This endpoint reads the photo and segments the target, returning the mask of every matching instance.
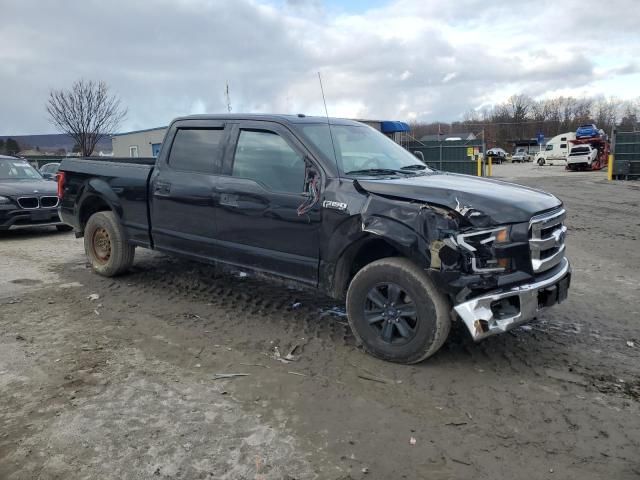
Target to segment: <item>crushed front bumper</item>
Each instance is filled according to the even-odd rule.
[[[566,297],[570,282],[571,268],[568,260],[564,257],[557,272],[542,280],[512,288],[508,290],[475,298],[454,306],[454,310],[466,325],[474,340],[478,341],[489,336],[505,332],[531,320],[541,311],[550,306],[563,301]]]

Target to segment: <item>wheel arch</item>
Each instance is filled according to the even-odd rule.
[[[349,245],[342,253],[336,262],[332,280],[332,288],[330,293],[333,297],[342,299],[346,298],[346,293],[349,285],[354,276],[365,266],[377,260],[390,257],[403,257],[413,261],[418,264],[420,261],[414,250],[392,238],[379,236],[368,232],[367,234],[355,242]]]
[[[118,197],[107,182],[101,179],[93,178],[87,182],[78,202],[77,213],[78,211],[78,220],[81,232],[84,232],[86,224],[90,217],[95,213],[101,211],[113,211],[119,219],[122,217],[122,207]]]

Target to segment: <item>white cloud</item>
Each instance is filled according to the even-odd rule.
[[[550,0],[500,1],[458,0],[454,1],[396,0],[361,13],[340,13],[317,0],[155,0],[97,0],[53,1],[23,0],[3,6],[3,17],[12,19],[0,25],[0,84],[5,94],[0,116],[3,134],[40,133],[52,130],[43,109],[50,88],[66,87],[79,77],[105,80],[130,109],[124,129],[144,128],[165,124],[174,116],[196,112],[226,112],[225,85],[229,81],[233,111],[324,114],[316,72],[322,72],[330,115],[400,119],[451,120],[486,103],[501,101],[513,93],[524,92],[534,96],[547,96],[553,93],[637,96],[639,41],[636,0],[609,0],[606,9],[596,0],[567,0],[561,5]],[[592,11],[599,11],[596,23]]]

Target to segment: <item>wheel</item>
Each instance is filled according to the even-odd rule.
[[[543,166],[545,164],[545,160],[543,158],[539,158],[537,161],[537,163],[539,166]]]
[[[56,225],[57,230],[61,232],[66,232],[74,230],[72,229],[74,228],[70,226],[65,224],[59,224],[61,225]]]
[[[355,275],[348,288],[346,303],[349,324],[355,336],[362,344],[366,352],[376,357],[393,362],[409,364],[419,362],[434,354],[444,343],[448,335],[451,323],[449,302],[443,294],[438,291],[426,273],[407,259],[392,257],[375,261],[364,267]]]
[[[109,277],[120,274],[129,269],[133,262],[135,251],[135,247],[128,243],[122,226],[113,212],[109,211],[102,211],[93,214],[89,219],[85,227],[84,240],[85,251],[93,269],[98,274]]]

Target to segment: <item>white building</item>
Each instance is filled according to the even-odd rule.
[[[168,127],[155,128],[135,131],[112,135],[112,148],[114,157],[157,157],[161,147],[163,139]]]

